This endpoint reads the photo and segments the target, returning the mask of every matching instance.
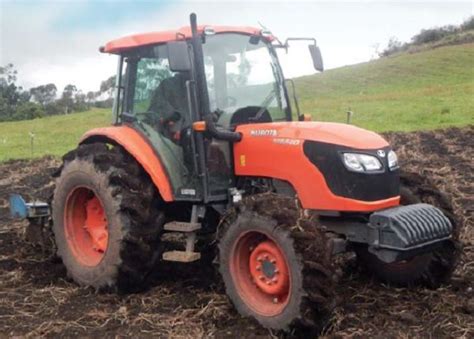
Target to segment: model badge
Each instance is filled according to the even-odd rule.
[[[377,153],[378,156],[383,158],[383,156],[384,158],[386,154],[384,150],[378,150]]]
[[[300,140],[296,139],[282,138],[275,138],[274,137],[273,142],[279,144],[283,144],[287,145],[296,146],[300,144]]]
[[[250,133],[251,136],[277,136],[278,133],[277,132],[275,129],[261,129],[257,130],[251,130]]]

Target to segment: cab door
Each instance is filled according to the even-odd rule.
[[[192,123],[188,104],[186,83],[191,78],[190,72],[173,72],[170,68],[167,45],[163,44],[139,49],[129,52],[125,60],[127,65],[124,110],[127,116],[131,117],[132,126],[142,134],[153,147],[166,170],[172,186],[176,200],[202,200],[202,183],[199,179],[195,162],[195,150],[191,127]]]

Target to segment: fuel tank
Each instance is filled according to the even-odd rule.
[[[234,145],[234,153],[235,175],[240,176],[268,177],[287,181],[294,188],[304,208],[317,210],[340,211],[369,212],[399,205],[399,170],[389,170],[386,157],[391,148],[388,142],[376,133],[346,124],[319,122],[276,122],[266,123],[239,125],[236,130],[242,134],[242,140]],[[347,169],[342,160],[341,154],[348,152],[361,153],[377,157],[383,165],[383,169],[375,173],[356,173]]]

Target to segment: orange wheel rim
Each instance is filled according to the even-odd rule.
[[[102,203],[93,190],[84,187],[80,187],[74,189],[67,197],[65,208],[64,219],[66,238],[70,249],[76,260],[87,266],[96,266],[103,258],[107,249],[108,243],[108,224],[106,215]]]
[[[236,242],[231,253],[230,268],[231,275],[235,283],[237,291],[247,306],[257,313],[264,316],[274,316],[280,314],[289,302],[289,298],[291,287],[291,282],[287,260],[283,252],[280,247],[275,241],[265,234],[260,232],[249,232],[242,235]]]

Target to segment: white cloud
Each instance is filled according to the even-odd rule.
[[[116,58],[98,53],[98,47],[111,39],[133,33],[177,28],[188,24],[189,12],[197,12],[199,23],[258,26],[259,21],[282,39],[289,36],[303,36],[316,37],[323,53],[326,69],[369,60],[373,55],[373,46],[377,43],[385,43],[392,36],[396,36],[401,40],[407,40],[423,28],[448,24],[458,24],[472,13],[472,3],[437,2],[433,3],[389,2],[263,2],[202,2],[170,3],[135,20],[119,21],[110,25],[100,25],[101,29],[61,30],[51,24],[61,16],[74,15],[71,11],[75,8],[66,2],[49,2],[39,6],[32,6],[27,3],[18,6],[0,1],[0,65],[10,62],[15,64],[19,72],[19,81],[25,88],[54,81],[60,89],[70,82],[85,91],[98,89],[101,81],[115,72]],[[305,44],[292,48],[288,56],[281,56],[286,77],[312,72],[311,62]],[[95,27],[95,23],[91,21],[90,26]]]

